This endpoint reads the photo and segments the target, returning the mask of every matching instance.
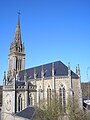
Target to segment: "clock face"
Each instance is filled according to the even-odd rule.
[[[11,98],[10,94],[6,94],[5,101],[5,106],[8,111],[12,110],[11,109]]]

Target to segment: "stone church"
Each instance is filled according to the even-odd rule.
[[[50,63],[45,64],[38,66],[33,67],[28,69],[25,69],[25,47],[23,43],[21,38],[20,21],[20,17],[18,14],[18,20],[15,33],[14,39],[10,46],[10,51],[8,59],[8,70],[7,75],[5,71],[4,73],[3,86],[3,98],[2,115],[2,119],[5,120],[31,120],[32,115],[34,115],[35,111],[34,107],[33,106],[39,105],[40,107],[41,101],[44,101],[49,102],[51,97],[52,92],[53,93],[57,93],[62,99],[61,98],[61,103],[64,107],[65,108],[64,111],[66,111],[66,108],[68,96],[70,93],[70,95],[75,97],[78,99],[78,103],[81,108],[82,108],[82,94],[81,90],[80,73],[80,69],[79,64],[76,68],[76,73],[71,70],[70,65],[69,63],[67,67],[64,63],[60,62],[62,61],[57,61]]]

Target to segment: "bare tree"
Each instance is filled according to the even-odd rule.
[[[41,107],[36,107],[37,115],[37,120],[63,120],[63,116],[67,113],[64,113],[64,110],[62,105],[61,107],[60,98],[59,100],[58,95],[52,95],[52,97],[49,103],[47,102],[41,104]]]
[[[85,112],[84,110],[80,109],[79,105],[78,104],[78,100],[77,102],[76,98],[71,99],[73,98],[70,96],[69,95],[68,100],[66,108],[62,107],[64,106],[61,104],[61,101],[59,97],[57,96],[59,95],[52,95],[51,99],[49,103],[44,100],[44,102],[39,102],[41,103],[39,107],[37,105],[36,109],[37,113],[36,115],[36,119],[34,120],[90,120],[90,112]],[[66,110],[66,111],[65,113],[65,108]]]
[[[70,95],[68,98],[67,108],[67,112],[68,118],[70,120],[90,120],[90,116],[88,112],[87,110],[87,112],[83,110],[79,107],[78,101],[74,96],[72,100],[72,98]]]

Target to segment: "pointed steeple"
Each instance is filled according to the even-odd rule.
[[[21,40],[21,36],[20,23],[20,13],[18,13],[18,20],[16,28],[16,30],[14,39],[14,43],[18,43],[19,45],[23,42]]]
[[[20,13],[18,13],[18,21],[16,26],[15,37],[14,35],[14,40],[11,44],[10,49],[10,53],[14,52],[12,51],[24,52],[24,43],[22,43],[21,36],[20,23]]]
[[[20,13],[18,13],[18,19],[17,23],[16,28],[14,39],[10,46],[10,52],[8,61],[9,65],[8,63],[9,67],[8,69],[10,70],[8,70],[10,74],[11,75],[12,75],[14,70],[16,71],[16,74],[20,71],[24,69],[25,65],[24,66],[25,62],[25,58],[24,47],[24,43],[22,43],[21,37],[20,22]]]

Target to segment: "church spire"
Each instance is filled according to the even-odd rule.
[[[12,71],[16,71],[16,73],[17,73],[22,70],[24,69],[25,59],[24,47],[24,43],[22,43],[21,37],[20,22],[20,13],[18,13],[18,19],[17,23],[16,28],[14,39],[15,40],[11,43],[10,48],[9,60],[8,58],[9,62],[9,70],[8,70],[10,74],[14,72]]]
[[[22,41],[21,40],[21,36],[20,23],[20,13],[18,11],[18,20],[16,28],[16,30],[14,39],[14,43],[16,43],[20,45]]]

